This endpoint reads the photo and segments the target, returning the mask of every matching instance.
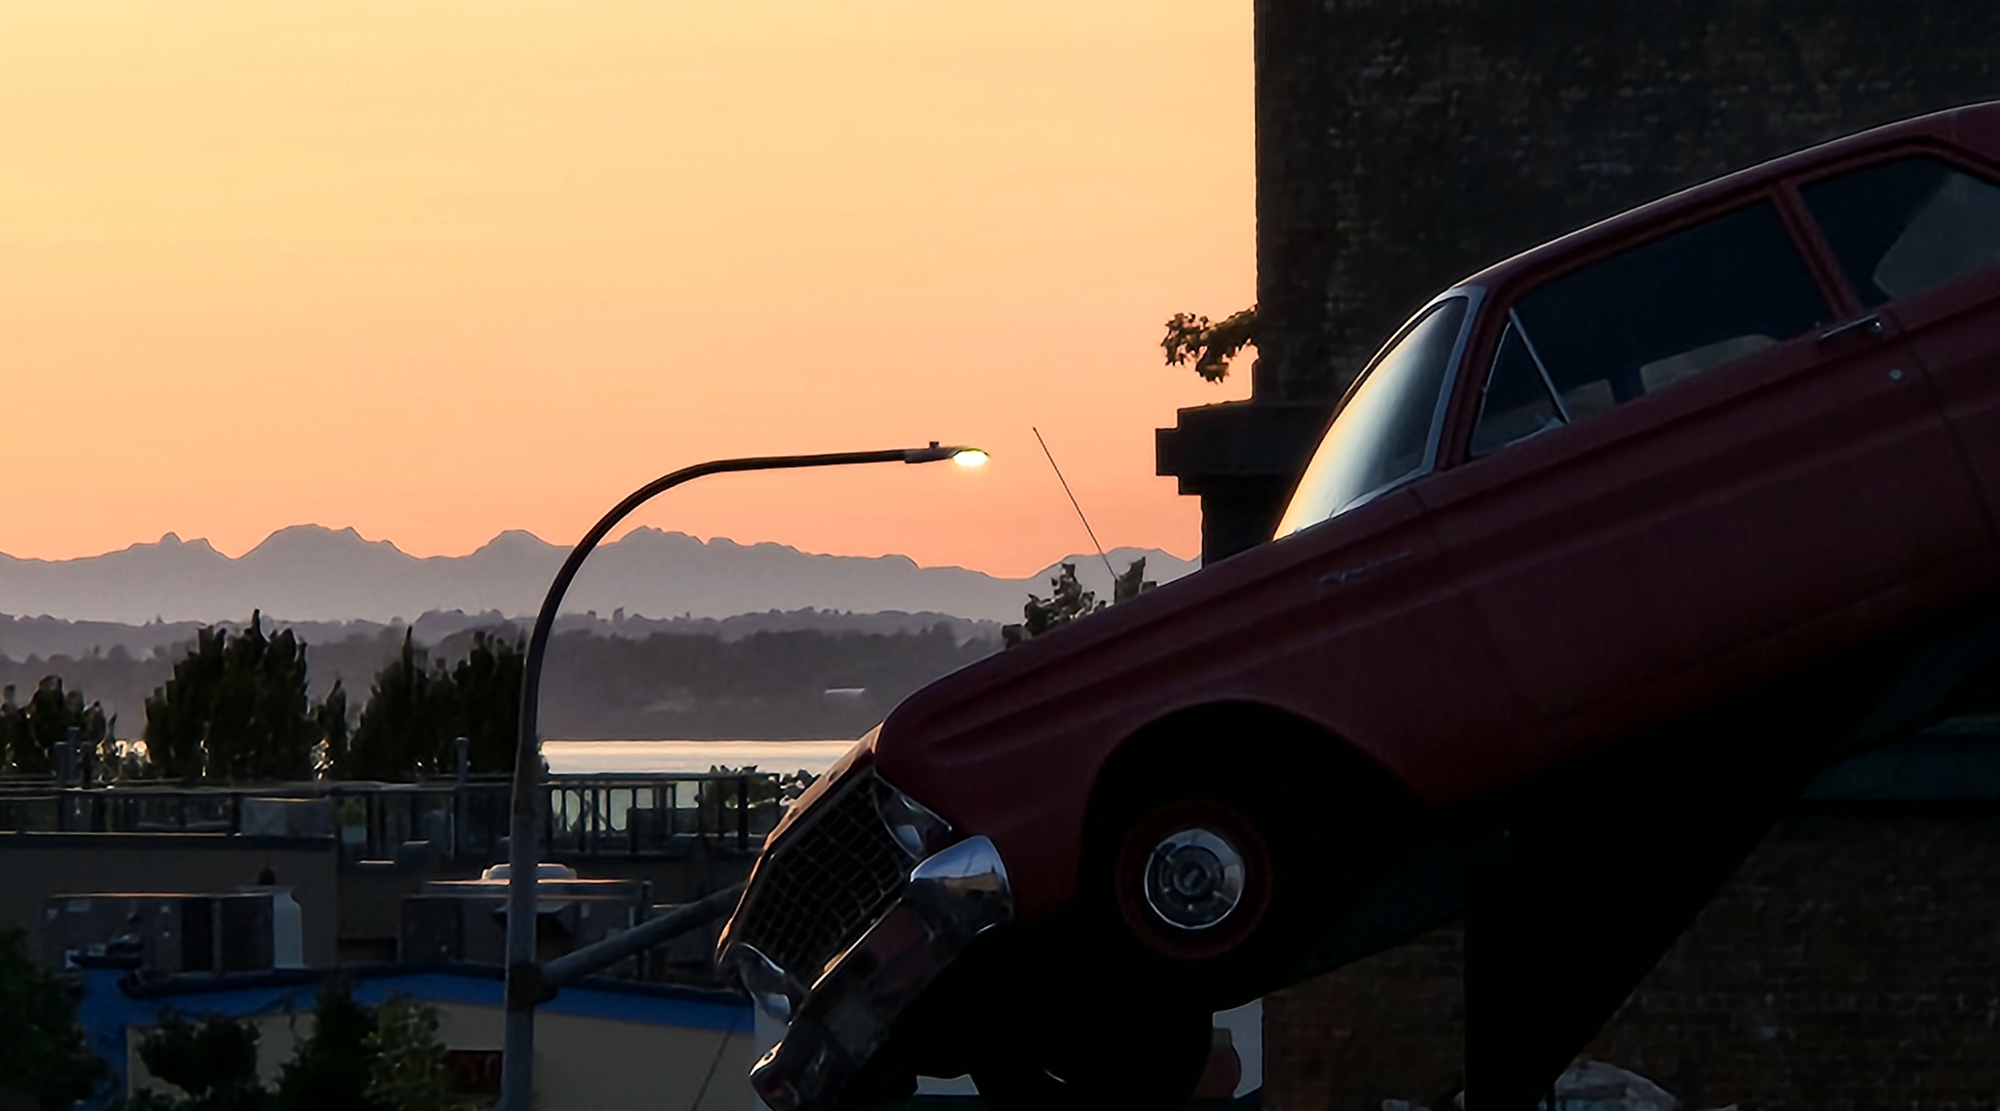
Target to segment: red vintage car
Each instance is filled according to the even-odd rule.
[[[797,803],[769,838],[719,956],[789,1032],[753,1075],[760,1094],[779,1111],[855,1104],[908,1087],[909,1076],[972,1074],[996,1106],[1164,1106],[1184,1098],[1208,1049],[1206,1015],[1455,913],[1451,899],[1361,897],[1402,875],[1435,829],[1503,825],[1542,782],[1591,791],[1569,768],[1621,766],[1630,786],[1677,766],[1605,763],[1603,756],[1761,692],[1789,692],[1773,718],[1812,707],[1812,737],[1884,737],[1924,716],[1904,663],[1961,635],[2000,583],[2000,102],[1885,126],[1739,172],[1602,222],[1498,264],[1437,295],[1390,338],[1339,406],[1272,542],[948,676],[912,696]],[[1732,752],[1786,751],[1796,772],[1837,748],[1736,739]],[[1873,652],[1869,666],[1813,672]]]

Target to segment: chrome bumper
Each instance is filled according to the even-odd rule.
[[[978,835],[947,847],[916,864],[898,901],[824,971],[794,1013],[784,995],[775,991],[769,974],[782,972],[748,946],[739,947],[735,967],[761,1008],[790,1015],[786,1037],[751,1070],[752,1087],[773,1111],[820,1111],[833,1103],[843,1083],[881,1047],[897,1017],[933,982],[974,937],[1010,920],[1015,907],[1003,860],[989,838]]]

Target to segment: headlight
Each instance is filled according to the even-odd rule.
[[[949,844],[954,834],[950,823],[929,809],[877,777],[875,785],[877,810],[893,838],[913,862],[923,860]]]
[[[733,948],[730,955],[732,970],[751,998],[757,1009],[781,1023],[788,1023],[795,1008],[804,998],[805,993],[786,973],[760,951],[749,945],[738,945]]]

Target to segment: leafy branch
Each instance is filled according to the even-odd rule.
[[[1218,322],[1211,322],[1208,317],[1185,313],[1177,313],[1166,322],[1166,333],[1161,343],[1168,366],[1180,366],[1192,361],[1196,372],[1207,382],[1220,382],[1228,377],[1230,362],[1243,348],[1256,342],[1257,308],[1253,306],[1229,316]]]
[[[1106,603],[1099,601],[1094,592],[1084,589],[1077,578],[1075,564],[1063,563],[1057,577],[1050,580],[1053,593],[1048,599],[1031,593],[1023,609],[1024,623],[1004,625],[1002,629],[1004,647],[1012,647],[1075,620],[1106,608]],[[1144,578],[1145,558],[1140,556],[1114,577],[1112,604],[1122,604],[1154,588],[1157,584]]]

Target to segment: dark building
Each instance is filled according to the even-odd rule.
[[[1339,397],[1382,340],[1429,296],[1494,261],[1670,192],[1847,132],[2000,94],[2000,4],[1985,0],[1685,0],[1255,0],[1258,313],[1251,401],[1185,409],[1158,437],[1157,468],[1202,500],[1205,563],[1267,540]],[[1947,760],[1906,750],[1842,768],[1776,827],[1586,1049],[1586,1056],[1644,1076],[1679,1098],[1681,1107],[2000,1107],[2000,978],[1993,885],[2000,876],[2000,749],[1989,735]],[[1465,1057],[1464,930],[1454,925],[1271,997],[1266,1006],[1266,1107],[1286,1111],[1446,1111],[1463,1088]],[[1633,877],[1579,877],[1577,898],[1549,914],[1592,917],[1591,890]],[[1614,1106],[1567,1090],[1559,1106]]]
[[[1985,0],[1766,0],[1255,0],[1258,346],[1251,401],[1181,410],[1177,427],[1158,433],[1158,468],[1203,502],[1203,560],[1213,561],[1268,539],[1333,405],[1376,346],[1428,296],[1482,267],[1550,238],[1716,175],[1868,126],[2000,94],[2000,5]]]
[[[353,781],[194,787],[152,782],[64,788],[54,777],[12,777],[0,788],[0,925],[23,928],[31,949],[59,968],[82,958],[108,958],[161,974],[222,974],[258,969],[448,960],[498,963],[502,929],[490,866],[503,862],[510,783],[503,777],[388,784]],[[753,771],[737,775],[551,775],[543,835],[544,872],[568,873],[547,881],[539,935],[552,956],[742,880],[779,812],[777,776]],[[643,971],[650,977],[709,980],[708,945],[692,935],[659,950]]]

